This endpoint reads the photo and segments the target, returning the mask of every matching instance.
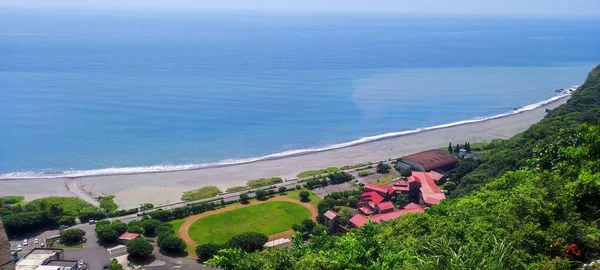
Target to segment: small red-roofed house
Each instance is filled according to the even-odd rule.
[[[125,243],[124,242],[138,238],[141,235],[137,233],[124,232],[119,238],[119,240],[121,243]]]
[[[324,225],[328,227],[328,231],[331,233],[336,232],[337,230],[338,224],[340,217],[340,216],[337,212],[330,210],[328,210],[324,215],[325,219],[325,223]]]
[[[364,226],[367,222],[367,217],[361,214],[357,214],[348,220],[356,227],[360,227]]]
[[[388,201],[387,202],[383,202],[378,204],[375,206],[377,214],[378,213],[383,213],[390,212],[394,210],[394,206],[392,202]]]

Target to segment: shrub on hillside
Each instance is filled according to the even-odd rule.
[[[252,252],[263,249],[264,244],[268,241],[268,237],[264,234],[255,232],[247,232],[243,233],[233,236],[228,242],[228,246],[232,248],[238,248],[243,250],[246,252]]]

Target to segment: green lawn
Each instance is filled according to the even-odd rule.
[[[318,204],[322,199],[310,191],[311,190],[305,189],[304,188],[300,190],[289,191],[285,193],[288,193],[284,196],[300,201],[300,198],[299,193],[304,190],[309,191],[310,195],[309,197],[310,201],[310,203],[314,205],[314,206],[318,206]]]
[[[376,185],[387,185],[391,183],[396,177],[392,175],[389,175],[371,183],[371,184]]]
[[[274,201],[266,203],[242,208],[205,217],[198,220],[191,226],[188,232],[191,238],[195,241],[200,244],[211,242],[220,243],[225,243],[234,235],[245,232],[260,232],[269,235],[291,229],[292,225],[310,217],[310,211],[302,206],[294,203]]]
[[[167,223],[170,223],[173,227],[173,229],[176,237],[177,235],[178,237],[177,233],[182,225],[184,223],[185,219],[176,219],[171,221]]]

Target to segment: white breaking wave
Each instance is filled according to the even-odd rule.
[[[141,173],[164,172],[189,170],[249,163],[258,161],[276,159],[332,150],[402,136],[421,132],[486,121],[505,117],[532,110],[551,103],[568,96],[580,86],[574,86],[549,99],[532,104],[519,108],[507,113],[486,117],[477,118],[428,127],[409,130],[405,131],[388,133],[372,136],[364,137],[353,141],[321,147],[308,148],[286,151],[263,156],[244,159],[229,159],[211,163],[193,164],[171,165],[160,165],[137,167],[105,168],[101,169],[43,172],[13,172],[0,175],[0,180],[15,179],[49,178],[78,177],[110,175],[135,174]]]

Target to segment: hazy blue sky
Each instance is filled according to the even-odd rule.
[[[352,13],[394,13],[417,14],[468,14],[487,15],[553,17],[600,17],[600,0],[497,0],[493,1],[483,0],[345,0],[92,0],[0,0],[0,8],[34,8],[56,10],[77,10],[82,9],[107,10],[165,10],[174,11],[181,10],[185,11],[206,10],[241,10],[274,11],[325,12]]]

